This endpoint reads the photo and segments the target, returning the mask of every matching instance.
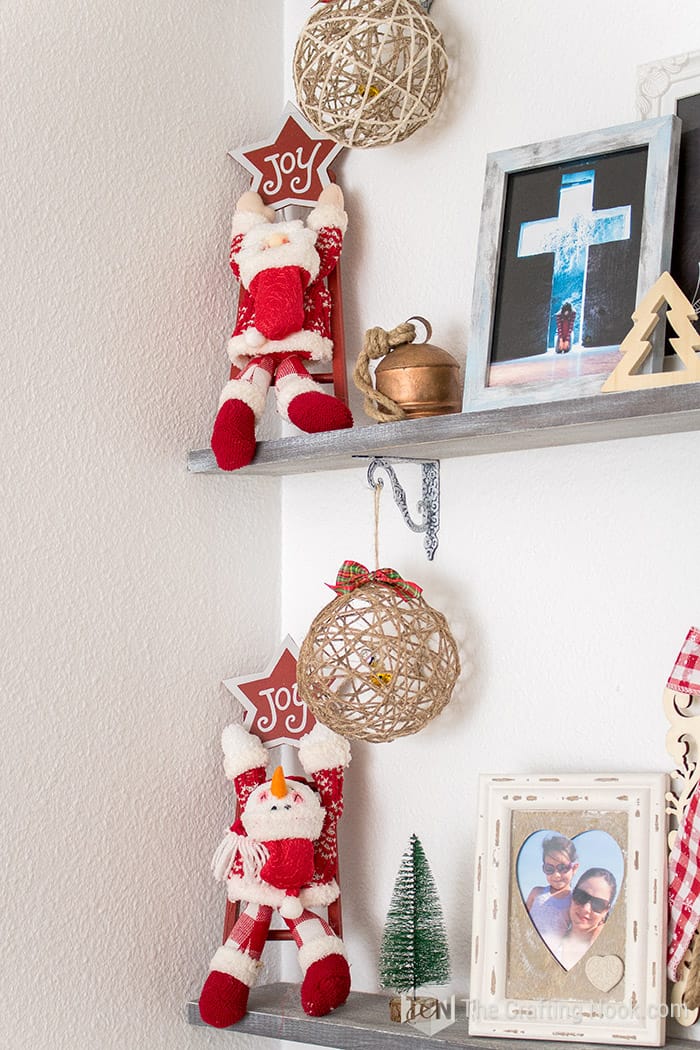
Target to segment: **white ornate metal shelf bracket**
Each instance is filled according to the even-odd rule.
[[[700,779],[700,766],[697,761],[700,754],[700,714],[691,713],[693,695],[674,691],[667,687],[664,691],[663,701],[664,711],[671,725],[666,737],[666,748],[676,767],[671,775],[677,787],[666,795],[666,811],[676,827],[669,832],[669,849],[673,843],[678,829],[682,823],[691,797]],[[678,970],[678,979],[670,988],[671,1010],[670,1014],[681,1026],[688,1027],[694,1024],[700,1015],[700,1009],[687,1007],[684,998],[692,960],[696,955],[700,957],[700,933],[695,933]]]
[[[390,458],[377,456],[371,459],[366,478],[372,488],[383,487],[384,482],[375,476],[378,470],[384,470],[391,484],[394,500],[405,522],[413,532],[425,534],[424,545],[428,559],[433,561],[438,545],[438,536],[440,520],[440,465],[438,460],[430,461],[408,458]],[[397,477],[392,464],[412,463],[420,464],[422,469],[422,495],[416,506],[422,519],[415,523],[408,510],[406,494]]]

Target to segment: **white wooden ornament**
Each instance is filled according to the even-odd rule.
[[[674,691],[666,687],[663,696],[663,708],[670,724],[666,739],[666,748],[676,767],[671,778],[678,786],[666,796],[667,804],[666,811],[679,828],[691,797],[700,779],[700,767],[698,760],[700,753],[700,715],[691,712],[693,701],[693,695]],[[696,933],[693,937],[678,970],[678,980],[670,986],[670,1009],[675,1020],[684,1027],[693,1026],[700,1016],[700,1009],[690,1009],[685,1005],[684,997],[693,958],[700,953],[700,934]],[[677,833],[675,829],[670,831],[668,838],[670,850]]]
[[[602,393],[607,393],[675,385],[700,381],[700,335],[692,325],[698,318],[692,305],[667,270],[661,275],[641,301],[632,316],[633,326],[620,346],[621,360],[601,388]],[[669,340],[672,347],[684,366],[681,370],[639,374],[640,370],[653,348],[648,338],[661,319],[659,313],[664,303],[668,306],[666,321],[676,333],[676,337]]]

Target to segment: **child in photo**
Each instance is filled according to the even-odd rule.
[[[542,869],[547,881],[547,886],[535,886],[528,895],[526,906],[535,927],[546,943],[562,937],[567,931],[569,924],[569,910],[572,896],[571,889],[572,880],[579,866],[575,845],[571,840],[563,836],[554,834],[544,839],[542,844],[543,856]]]

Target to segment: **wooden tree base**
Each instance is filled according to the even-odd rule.
[[[389,1002],[390,1021],[398,1023],[402,1023],[420,1020],[428,1021],[436,1016],[438,1008],[438,1001],[436,997],[422,996],[413,997],[409,996],[395,996]],[[405,1005],[406,1014],[402,1017],[402,997]]]

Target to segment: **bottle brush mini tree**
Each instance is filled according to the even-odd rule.
[[[379,962],[380,986],[402,992],[412,989],[415,998],[417,987],[447,983],[450,979],[450,960],[442,910],[435,882],[420,840],[414,834],[404,855],[398,872],[384,929]]]

